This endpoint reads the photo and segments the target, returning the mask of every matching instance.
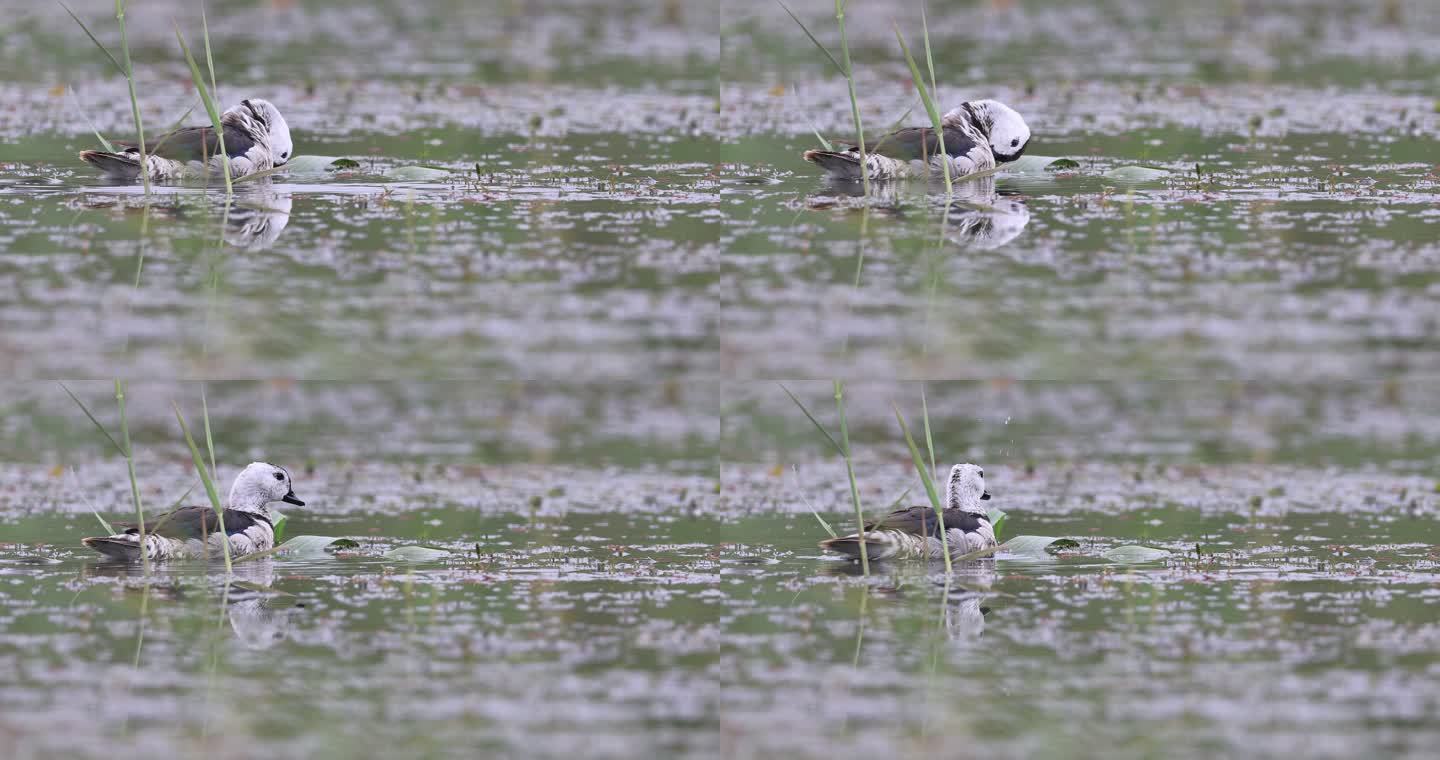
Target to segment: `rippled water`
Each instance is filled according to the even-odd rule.
[[[1040,161],[946,191],[924,183],[862,189],[824,182],[799,156],[817,137],[853,132],[845,83],[774,2],[307,2],[269,1],[208,8],[222,101],[264,96],[286,113],[300,156],[352,158],[353,168],[313,167],[224,191],[201,183],[144,188],[98,181],[74,154],[132,130],[127,87],[58,5],[8,3],[0,32],[0,486],[0,739],[8,757],[163,755],[637,757],[1029,756],[1428,756],[1440,735],[1436,609],[1440,435],[1440,106],[1440,17],[1429,3],[937,2],[926,6],[942,104],[996,96],[1023,112],[1035,133],[1029,156],[1073,158],[1076,167],[1048,172]],[[182,411],[202,445],[208,411],[221,484],[252,458],[289,466],[306,507],[288,510],[287,535],[354,536],[357,548],[239,563],[234,582],[202,562],[143,570],[99,564],[78,540],[134,511],[125,466],[65,388],[118,435],[114,377],[122,378],[145,507],[205,502],[174,415]],[[871,578],[821,554],[822,524],[854,526],[847,471],[785,389],[838,436],[833,377],[843,377],[846,427],[865,513],[925,501],[895,414],[939,460],[983,463],[1005,535],[1073,537],[1080,546],[1057,556],[1011,552],[971,567],[877,566]],[[847,7],[861,114],[870,129],[925,122],[890,22],[921,52],[920,3],[864,1]],[[146,129],[203,122],[170,21],[199,43],[198,5],[156,0],[128,11]],[[839,49],[830,1],[788,4],[826,45]],[[70,4],[108,46],[119,45],[110,0]],[[1101,554],[1132,543],[1169,551],[1163,561],[1119,565]],[[418,545],[449,554],[413,563],[386,552]],[[1139,165],[1166,172],[1142,182],[1116,175]]]

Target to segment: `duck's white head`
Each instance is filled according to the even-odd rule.
[[[973,120],[984,134],[988,135],[989,144],[996,161],[1000,163],[1013,161],[1021,157],[1026,149],[1031,137],[1030,129],[1021,115],[1011,107],[997,100],[987,99],[967,102],[947,114],[946,119],[960,118],[966,111],[973,115]]]
[[[985,487],[983,469],[974,464],[964,463],[952,466],[947,488],[947,508],[982,514],[987,513],[980,501],[991,499]]]
[[[253,462],[243,469],[236,478],[229,495],[229,508],[246,512],[265,513],[267,504],[277,501],[281,501],[298,506],[304,506],[304,502],[297,498],[293,491],[293,484],[289,474],[284,468],[262,462]]]
[[[242,101],[235,109],[244,109],[253,120],[260,126],[269,145],[274,165],[278,167],[288,162],[293,155],[293,145],[288,125],[284,118],[273,104],[263,99],[254,98]]]

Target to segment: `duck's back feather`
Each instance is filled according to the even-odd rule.
[[[146,521],[146,533],[183,540],[203,538],[220,530],[220,519],[213,508],[204,506],[187,506]],[[224,527],[226,535],[231,536],[244,532],[259,522],[264,521],[268,523],[265,518],[251,513],[227,508],[224,512]],[[139,528],[135,523],[117,522],[117,526],[124,527],[124,534],[138,534]]]

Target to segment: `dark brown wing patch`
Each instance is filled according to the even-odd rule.
[[[190,506],[157,516],[152,520],[147,518],[146,533],[183,540],[200,539],[219,530],[219,519],[212,507]],[[241,532],[263,519],[242,511],[226,509],[224,514],[226,535],[233,535]],[[116,522],[116,526],[123,528],[125,533],[138,534],[138,528],[134,523]]]
[[[882,135],[872,143],[867,140],[867,151],[899,160],[925,160],[939,153],[940,145],[933,129],[928,127],[912,127]],[[964,132],[955,128],[947,127],[943,129],[945,153],[953,157],[966,155],[976,146],[976,142]]]
[[[892,512],[880,521],[867,524],[866,531],[881,529],[900,531],[917,535],[927,535],[936,538],[940,537],[934,509],[927,506],[917,506]],[[948,529],[957,529],[967,533],[979,530],[982,524],[989,524],[986,516],[955,509],[945,509],[943,513],[944,526]]]
[[[147,141],[147,151],[154,155],[179,161],[203,161],[219,153],[219,142],[212,127],[187,127],[163,135],[152,143]],[[229,124],[224,124],[225,151],[232,158],[241,156],[254,147],[255,142],[244,130]],[[119,141],[119,145],[138,150],[138,143],[130,141]]]

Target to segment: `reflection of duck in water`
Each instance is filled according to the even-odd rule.
[[[1031,213],[1020,196],[1010,191],[999,191],[993,176],[953,183],[950,195],[937,198],[937,193],[944,194],[944,185],[932,182],[924,186],[925,193],[906,183],[879,183],[872,185],[864,208],[887,217],[905,218],[909,209],[919,203],[943,200],[949,203],[948,210],[943,210],[947,238],[965,247],[980,249],[998,248],[1019,236],[1029,223]],[[825,191],[808,197],[807,204],[812,210],[848,206],[841,197],[865,197],[862,185],[852,181],[827,181]]]
[[[263,192],[238,202],[229,209],[226,224],[225,240],[231,247],[254,250],[263,250],[273,245],[288,224],[293,201],[289,193]]]
[[[1030,217],[1029,209],[1019,198],[1003,195],[996,195],[989,202],[982,204],[955,203],[951,206],[947,220],[949,227],[946,237],[962,246],[986,250],[1000,247],[1019,236],[1028,224]]]
[[[235,566],[237,578],[230,582],[226,597],[228,617],[232,628],[241,642],[251,649],[264,649],[284,639],[292,618],[298,607],[296,597],[290,594],[273,590],[274,574],[273,559],[264,557]]]
[[[865,525],[863,542],[869,559],[914,558],[941,559],[947,542],[952,557],[995,547],[996,541],[987,511],[981,502],[991,498],[985,487],[983,469],[976,465],[966,463],[953,466],[948,482],[946,508],[942,513],[945,544],[941,534],[942,524],[937,522],[934,510],[927,505],[893,511],[881,521]],[[862,541],[859,533],[825,540],[819,545],[854,559],[860,558]]]
[[[964,643],[978,640],[984,633],[987,615],[990,611],[989,607],[983,606],[984,594],[966,591],[959,594],[953,594],[944,609],[944,621],[948,638],[957,643]]]
[[[179,571],[172,565],[152,570],[152,575],[144,576],[142,567],[135,564],[108,562],[86,563],[82,571],[82,577],[103,576],[119,576],[138,580],[143,584],[139,588],[126,584],[127,592],[144,593],[155,599],[183,602],[195,598],[198,605],[207,606],[214,600],[223,600],[227,617],[238,639],[249,648],[264,649],[284,639],[292,618],[299,606],[295,596],[271,588],[275,577],[274,560],[264,557],[233,565],[233,576],[225,579]],[[197,586],[183,582],[188,578],[198,577],[212,592],[196,598],[192,593]]]

